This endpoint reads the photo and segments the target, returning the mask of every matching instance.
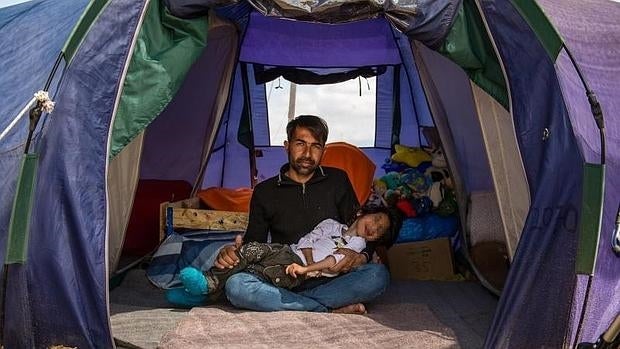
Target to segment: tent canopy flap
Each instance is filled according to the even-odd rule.
[[[389,25],[384,19],[374,19],[344,24],[328,25],[317,23],[300,22],[267,17],[255,12],[251,14],[249,23],[240,51],[240,61],[271,65],[295,67],[359,67],[401,63]]]
[[[180,19],[171,15],[158,1],[152,1],[149,5],[136,45],[124,82],[123,89],[112,133],[111,156],[115,156],[152,121],[162,112],[177,91],[190,67],[199,56],[206,45],[208,22],[206,17],[188,20]]]
[[[208,8],[215,8],[219,14],[233,20],[239,20],[244,14],[252,10],[248,2],[264,16],[283,17],[302,21],[334,24],[376,18],[384,16],[395,27],[400,31],[430,47],[437,47],[445,37],[450,29],[462,0],[382,1],[367,0],[363,1],[331,0],[322,0],[310,2],[302,2],[291,0],[256,0],[245,2],[239,2],[235,0],[166,0],[166,5],[174,15],[184,18],[191,18],[205,14]]]

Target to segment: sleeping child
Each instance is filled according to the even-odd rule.
[[[333,277],[337,275],[329,272],[329,268],[338,263],[345,256],[336,252],[340,248],[350,249],[359,253],[365,248],[367,241],[374,241],[390,246],[400,227],[400,218],[393,216],[385,207],[364,207],[358,214],[355,220],[348,226],[331,219],[322,220],[312,231],[301,238],[297,244],[287,245],[272,243],[264,243],[252,242],[242,245],[236,252],[239,258],[239,263],[231,269],[219,269],[215,267],[203,272],[193,267],[187,267],[181,270],[180,279],[186,291],[193,295],[201,295],[212,294],[221,290],[230,276],[240,272],[250,272],[264,277],[276,286],[289,289],[299,286],[305,279],[318,276]]]

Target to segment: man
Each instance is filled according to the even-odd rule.
[[[289,244],[295,243],[318,223],[329,217],[343,223],[353,218],[359,207],[355,194],[345,172],[338,169],[319,166],[328,134],[326,122],[317,116],[303,115],[290,121],[287,126],[287,140],[283,143],[288,156],[288,163],[282,167],[279,174],[255,186],[251,202],[248,228],[243,240],[247,243],[252,241],[267,242],[269,234],[273,243]],[[306,287],[295,292],[279,288],[251,273],[238,273],[228,280],[225,287],[227,298],[237,307],[261,311],[295,310],[325,312],[365,313],[363,302],[371,301],[386,290],[389,280],[389,275],[384,265],[368,263],[372,251],[367,249],[360,253],[344,248],[337,251],[345,256],[340,262],[330,269],[333,273],[343,273],[339,277],[318,279],[316,283],[308,282]],[[215,262],[217,268],[231,268],[239,262],[235,251],[241,244],[238,238],[235,245],[226,246],[220,252]]]

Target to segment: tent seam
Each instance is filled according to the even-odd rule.
[[[110,3],[109,1],[106,2],[98,13],[92,21],[88,28],[84,33],[78,44],[75,47],[74,53],[68,61],[66,59],[65,50],[69,42],[75,33],[79,25],[84,18],[84,16],[88,11],[93,4],[95,0],[91,0],[88,6],[84,11],[82,16],[77,22],[67,40],[61,50],[62,54],[65,59],[66,63],[65,69],[68,68],[72,61],[75,54],[79,49],[83,43],[87,35],[90,31],[92,29],[92,25],[97,22],[101,15],[106,9]]]
[[[122,94],[124,85],[123,83],[126,77],[130,61],[133,55],[137,39],[148,8],[151,1],[145,0],[133,36],[129,49],[129,53],[125,59],[123,70],[119,84],[109,125],[105,159],[105,208],[106,212],[105,225],[105,278],[106,306],[107,312],[106,317],[108,322],[109,334],[111,342],[114,343],[114,337],[112,331],[110,312],[109,271],[109,235],[110,213],[109,199],[108,182],[108,174],[110,163],[110,148],[112,137],[112,132],[116,115]]]

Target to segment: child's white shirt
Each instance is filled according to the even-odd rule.
[[[366,247],[366,242],[364,238],[357,236],[350,236],[344,234],[348,230],[348,226],[340,223],[332,219],[325,219],[316,226],[312,231],[301,238],[297,244],[292,244],[291,248],[301,259],[307,266],[307,262],[301,249],[306,248],[312,248],[313,258],[315,262],[321,261],[329,256],[333,256],[336,260],[336,263],[340,262],[345,256],[334,252],[339,248],[345,248],[353,250],[359,253]],[[323,276],[336,276],[336,274],[327,274],[323,273]]]

